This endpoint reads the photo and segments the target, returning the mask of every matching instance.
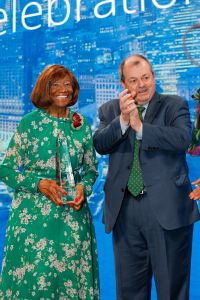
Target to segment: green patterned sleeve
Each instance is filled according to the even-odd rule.
[[[90,195],[92,192],[92,187],[98,175],[97,166],[97,162],[96,153],[93,144],[91,127],[87,124],[86,123],[86,128],[85,135],[83,139],[84,154],[82,170],[82,181],[80,182],[83,186],[84,188],[84,192],[86,196]]]
[[[26,127],[22,119],[18,127],[9,144],[6,154],[0,167],[0,179],[5,183],[12,188],[16,190],[26,190],[30,192],[36,192],[40,178],[35,177],[29,171],[25,171],[23,167],[24,163],[27,158],[27,154],[26,147],[28,140],[28,132],[23,128],[27,128]]]

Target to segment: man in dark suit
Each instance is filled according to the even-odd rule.
[[[123,90],[120,94],[119,98],[108,102],[102,105],[99,110],[100,126],[94,135],[94,145],[99,154],[109,154],[109,167],[105,185],[105,199],[103,220],[105,224],[106,232],[113,231],[113,243],[115,259],[117,294],[117,300],[149,300],[151,296],[151,285],[152,273],[154,276],[159,300],[189,300],[189,286],[193,223],[200,218],[196,203],[190,200],[188,196],[191,190],[191,185],[188,178],[188,168],[186,163],[185,154],[190,142],[191,134],[190,119],[187,105],[180,97],[158,94],[155,90],[155,77],[150,63],[143,55],[134,55],[125,59],[120,66],[120,78]],[[139,143],[139,163],[135,150]],[[141,106],[146,109],[140,116]],[[134,191],[140,182],[139,192]],[[141,170],[140,179],[136,176]],[[137,172],[133,171],[137,164]]]

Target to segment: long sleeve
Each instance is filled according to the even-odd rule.
[[[128,128],[123,136],[120,121],[119,112],[115,110],[115,103],[109,102],[100,107],[99,110],[99,114],[100,124],[99,128],[95,133],[93,138],[95,147],[98,153],[103,154],[108,154],[112,153],[121,142],[123,142],[126,137],[129,130]]]
[[[5,183],[12,188],[16,190],[23,189],[32,192],[37,192],[38,183],[40,179],[27,170],[24,170],[24,163],[27,158],[26,153],[26,146],[28,142],[28,132],[23,129],[24,125],[23,118],[10,142],[3,162],[0,167],[0,179]]]

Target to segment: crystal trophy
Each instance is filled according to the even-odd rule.
[[[76,189],[74,177],[72,168],[71,163],[68,146],[67,141],[67,139],[62,137],[61,134],[59,134],[56,141],[56,179],[58,183],[61,187],[65,189],[68,194],[69,195],[62,195],[61,199],[64,204],[68,203],[66,202],[74,201],[76,193]]]

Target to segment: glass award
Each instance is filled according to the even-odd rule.
[[[74,177],[72,168],[71,163],[67,141],[67,139],[63,137],[59,134],[56,141],[56,179],[58,183],[58,185],[65,189],[68,194],[69,195],[62,195],[61,199],[64,204],[68,203],[66,202],[74,201],[76,193],[76,189]]]

